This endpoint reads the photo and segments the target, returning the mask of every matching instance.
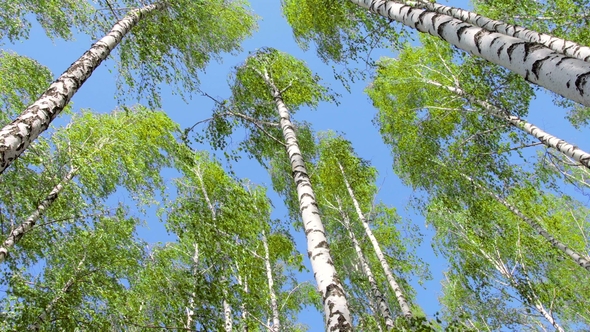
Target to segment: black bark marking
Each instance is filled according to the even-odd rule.
[[[457,29],[457,37],[459,41],[461,41],[462,35],[464,30],[465,30],[472,27],[472,25],[470,24],[465,23]]]
[[[425,11],[421,11],[423,12],[419,14],[417,23],[415,23],[417,24],[415,25],[420,24],[423,22],[423,17],[430,12]]]
[[[505,44],[502,44],[499,48],[497,52],[497,56],[499,57],[501,56],[501,52],[503,51]]]
[[[315,246],[314,250],[315,249],[321,248],[328,249],[329,249],[328,243],[325,240],[320,242]]]
[[[446,25],[450,23],[450,19],[449,21],[445,21],[439,25],[436,29],[437,33],[440,37],[442,37],[444,28]]]
[[[576,88],[580,94],[581,95],[583,96],[584,94],[584,86],[587,82],[589,77],[590,77],[590,72],[586,72],[586,73],[579,75],[576,79],[575,84]]]
[[[563,56],[565,57],[563,57],[556,63],[556,67],[559,67],[562,63],[563,62],[566,60],[572,59],[576,59],[572,57]]]
[[[490,33],[486,30],[482,29],[481,30],[477,32],[474,36],[474,41],[476,45],[479,54],[480,53],[481,55],[481,46],[480,48],[481,41],[484,36],[489,34]]]
[[[547,56],[543,58],[535,61],[532,66],[532,73],[537,77],[535,78],[539,79],[539,73],[541,69],[542,65],[544,61],[550,58],[550,56]],[[528,70],[527,73],[528,75]]]
[[[542,45],[537,43],[526,43],[524,48],[525,52],[524,60],[526,61],[527,57],[531,54],[537,50],[546,48]]]
[[[325,232],[322,231],[318,229],[308,229],[310,230],[306,230],[305,233],[306,236],[312,233],[318,232],[325,236]]]
[[[526,45],[528,43],[524,42],[516,42],[518,43],[514,43],[508,47],[507,52],[508,56],[510,61],[512,61],[512,54],[518,46],[522,45]]]

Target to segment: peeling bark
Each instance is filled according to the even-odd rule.
[[[0,263],[4,261],[8,255],[8,249],[12,247],[23,237],[25,233],[31,230],[39,219],[48,208],[55,202],[67,183],[69,183],[75,175],[78,169],[76,168],[71,168],[69,172],[64,177],[51,191],[38,206],[36,210],[21,224],[10,232],[10,233],[0,248]]]
[[[165,8],[163,1],[131,11],[125,18],[116,23],[108,34],[98,41],[66,70],[57,80],[52,83],[46,91],[15,120],[0,131],[0,174],[15,160],[19,157],[38,136],[49,127],[50,123],[56,118],[83,84],[91,75],[96,68],[107,58],[112,50],[120,43],[123,38],[143,17],[152,12]]]
[[[271,92],[279,114],[281,126],[286,144],[286,148],[291,167],[300,205],[300,211],[307,240],[308,254],[319,290],[321,294],[324,307],[327,331],[352,331],[352,320],[341,282],[337,275],[330,252],[323,224],[321,220],[315,196],[296,137],[295,131],[291,122],[289,112],[283,101],[280,90],[275,86],[266,72],[263,77]]]
[[[430,11],[449,16],[462,21],[484,29],[491,32],[495,32],[520,39],[527,42],[540,44],[559,53],[588,62],[590,61],[590,47],[585,46],[560,38],[555,37],[551,35],[534,31],[523,27],[509,24],[497,20],[493,20],[473,12],[454,7],[446,6],[436,3],[418,0],[413,7],[422,8]],[[412,0],[406,3],[412,5]]]
[[[345,185],[352,200],[359,219],[361,222],[366,234],[370,241],[387,278],[389,284],[392,290],[395,294],[403,315],[408,318],[412,318],[413,316],[412,312],[403,292],[392,273],[392,271],[381,249],[379,244],[372,231],[366,219],[363,214],[359,204],[354,194],[354,192],[347,179],[343,166],[338,161],[338,165],[341,171]]]
[[[516,73],[532,83],[537,84],[569,99],[590,107],[590,63],[574,58],[563,55],[539,44],[526,42],[521,39],[494,32],[489,31],[446,15],[415,8],[411,6],[391,1],[381,0],[349,0],[360,6],[387,18],[394,20],[417,30],[440,38],[465,51],[479,56],[491,62],[504,67]]]

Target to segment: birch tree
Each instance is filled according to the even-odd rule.
[[[164,187],[159,173],[162,167],[170,165],[166,152],[170,153],[173,149],[173,132],[177,130],[176,125],[162,113],[150,111],[140,107],[104,115],[95,115],[87,111],[74,118],[71,124],[55,132],[52,143],[42,140],[35,146],[32,155],[24,159],[14,171],[7,172],[5,181],[13,181],[14,187],[7,186],[3,189],[7,196],[2,201],[4,218],[12,221],[12,225],[4,225],[0,257],[3,261],[19,242],[25,237],[25,248],[34,243],[34,248],[49,244],[41,240],[54,235],[45,235],[43,230],[36,230],[36,225],[45,220],[68,218],[87,212],[79,212],[80,206],[91,210],[92,204],[103,202],[121,186],[125,188],[136,197],[139,205],[149,202],[157,192]],[[33,185],[34,192],[23,190],[19,183],[25,174],[44,183],[41,187]],[[145,153],[135,154],[142,149]],[[55,151],[48,151],[50,147]],[[51,232],[51,225],[47,231]]]
[[[326,89],[318,84],[319,79],[301,62],[287,55],[272,49],[262,49],[248,57],[245,63],[236,69],[231,87],[232,95],[228,104],[246,116],[235,120],[254,129],[250,132],[247,140],[242,143],[240,149],[255,157],[267,167],[283,167],[287,165],[291,172],[281,173],[282,180],[278,182],[273,180],[274,184],[281,183],[282,187],[277,191],[288,193],[286,200],[289,206],[297,205],[307,239],[308,254],[323,303],[326,328],[343,331],[352,329],[352,323],[345,295],[331,258],[327,237],[318,209],[303,156],[308,152],[300,148],[297,133],[302,131],[293,125],[290,114],[303,106],[315,107],[320,100],[327,100],[329,96]],[[216,147],[223,147],[225,138],[231,134],[236,124],[215,116],[214,121],[209,127],[207,136],[212,139],[212,144]],[[284,185],[287,181],[284,175],[290,173],[290,184]],[[224,110],[228,105],[219,103],[218,108]],[[287,149],[287,158],[285,158],[282,149]],[[275,125],[278,112],[279,128]],[[268,131],[261,123],[270,125]],[[297,192],[296,196],[290,196],[292,190]],[[289,197],[297,197],[296,202]]]
[[[188,90],[195,87],[197,71],[203,68],[209,59],[224,51],[230,52],[237,49],[240,41],[248,35],[254,23],[251,15],[242,7],[241,3],[231,2],[231,7],[212,1],[206,4],[196,4],[191,1],[180,0],[169,2],[158,2],[129,11],[125,17],[118,21],[104,37],[98,41],[49,86],[47,90],[15,120],[0,131],[0,173],[10,165],[49,125],[60,113],[77,91],[118,44],[125,40],[121,46],[120,55],[120,67],[124,82],[119,85],[120,90],[125,84],[132,88],[136,87],[140,98],[147,92],[152,105],[158,105],[159,101],[157,85],[161,83],[177,84]],[[140,26],[137,32],[124,39],[138,23]],[[208,31],[225,31],[222,35],[207,35]]]
[[[371,258],[368,262],[373,270],[378,271],[379,278],[384,282],[389,303],[396,308],[394,311],[399,317],[394,328],[420,328],[428,329],[429,325],[424,319],[419,308],[410,302],[414,292],[408,284],[409,279],[416,276],[424,277],[416,259],[407,248],[413,245],[410,238],[402,240],[397,229],[399,219],[394,210],[381,205],[374,206],[374,197],[377,193],[376,178],[376,170],[365,161],[356,156],[349,142],[328,132],[320,138],[318,166],[314,169],[315,181],[319,186],[319,197],[337,210],[337,214],[341,215],[340,220],[344,222],[344,227],[348,233],[359,232],[366,243],[362,248],[363,254]],[[349,217],[357,226],[353,227],[346,227],[346,221]],[[372,220],[370,226],[368,221],[369,215]],[[366,292],[370,293],[369,289],[364,288]],[[371,279],[368,274],[364,278]],[[378,238],[377,234],[385,235]],[[355,217],[350,218],[349,214]]]
[[[379,69],[376,77],[369,91],[373,91],[377,89],[402,90],[423,90],[438,94],[437,98],[453,109],[446,110],[448,115],[456,112],[466,117],[469,112],[478,111],[487,117],[492,117],[508,125],[531,136],[547,147],[554,149],[583,165],[589,167],[590,154],[574,144],[565,141],[551,134],[536,126],[517,114],[525,115],[526,103],[530,95],[530,90],[516,78],[497,72],[498,78],[502,85],[508,83],[516,90],[509,95],[500,97],[498,91],[491,92],[493,88],[506,89],[498,86],[485,87],[484,85],[495,79],[488,77],[485,83],[476,81],[483,73],[477,74],[477,78],[469,78],[467,73],[481,70],[470,58],[465,57],[462,64],[457,64],[452,61],[453,53],[446,45],[428,38],[422,38],[424,46],[420,48],[413,48],[408,45],[401,52],[400,59],[383,59],[378,62]],[[510,108],[498,107],[497,104],[506,105]],[[520,102],[516,102],[519,95],[523,98]],[[487,75],[494,74],[491,70]],[[407,74],[411,69],[411,75]],[[515,113],[510,112],[512,108]]]
[[[293,323],[302,303],[307,303],[305,297],[306,287],[295,287],[292,271],[301,267],[301,257],[294,253],[294,243],[289,239],[270,232],[270,205],[263,188],[252,187],[231,177],[218,163],[203,152],[194,152],[181,144],[173,157],[174,162],[182,177],[175,180],[177,195],[175,199],[167,204],[164,216],[168,230],[178,238],[177,242],[156,246],[149,250],[144,269],[131,281],[130,307],[124,310],[126,326],[196,329],[201,325],[221,330],[228,329],[244,330],[273,329],[272,320],[277,319],[286,331],[297,326]],[[260,236],[262,232],[266,233],[266,248]],[[272,292],[269,284],[269,268],[272,275]],[[272,293],[276,307],[272,305]]]
[[[78,328],[93,330],[109,330],[118,329],[119,308],[125,305],[126,290],[125,283],[133,272],[137,270],[142,250],[135,237],[135,230],[138,220],[128,216],[124,208],[112,213],[88,218],[83,222],[74,222],[68,227],[61,227],[62,236],[54,238],[51,247],[44,248],[44,263],[36,269],[15,269],[6,280],[6,294],[0,301],[2,321],[1,325],[3,330],[18,330],[41,331],[54,329],[63,330],[72,330]]]
[[[469,53],[479,56],[488,61],[502,66],[530,81],[574,101],[590,107],[590,93],[587,87],[588,82],[586,78],[590,72],[590,63],[577,59],[573,59],[538,44],[526,42],[521,39],[486,30],[449,16],[413,7],[401,2],[381,0],[351,0],[352,3],[383,17],[400,23],[412,29],[438,37],[455,46]],[[332,12],[323,2],[316,11],[310,11],[311,18],[304,19],[302,23],[292,22],[296,26],[307,31],[308,35],[323,33],[308,22],[314,22],[321,14]],[[285,9],[288,17],[290,11],[289,2]],[[342,29],[335,28],[342,33],[347,33]]]

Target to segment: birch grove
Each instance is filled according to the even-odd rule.
[[[590,210],[588,203],[590,156],[585,140],[590,122],[590,37],[588,0],[476,0],[466,9],[424,0],[288,0],[266,3],[244,0],[95,0],[32,1],[14,0],[0,3],[0,183],[0,331],[146,331],[150,330],[201,331],[573,331],[590,329]],[[69,56],[72,49],[84,54],[65,70]]]

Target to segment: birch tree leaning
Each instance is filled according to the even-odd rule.
[[[418,31],[439,37],[451,44],[469,53],[474,54],[514,72],[531,82],[539,85],[580,104],[590,106],[590,63],[563,55],[539,44],[526,42],[521,39],[494,32],[489,31],[446,15],[420,9],[399,2],[383,0],[350,0],[350,2],[385,18],[393,20]],[[328,1],[320,1],[321,5],[307,12],[308,16],[304,21],[300,22],[290,20],[291,24],[307,32],[307,35],[321,35],[326,32],[318,30],[314,16],[319,17],[322,13],[330,12]],[[299,1],[287,1],[284,8],[288,16],[293,13],[295,6],[301,6]],[[332,26],[333,30],[344,29]],[[351,16],[345,19],[351,20]]]
[[[122,19],[116,23],[108,34],[98,41],[49,86],[47,90],[15,120],[0,131],[0,173],[25,151],[30,144],[39,136],[60,113],[78,90],[100,64],[134,27],[139,24],[141,29],[122,45],[120,66],[125,83],[133,86],[136,79],[143,81],[147,79],[137,90],[140,95],[148,89],[152,101],[156,106],[159,102],[156,85],[163,82],[186,83],[188,88],[194,87],[196,72],[203,67],[210,57],[224,51],[232,51],[237,49],[241,40],[250,34],[254,24],[253,17],[237,1],[232,1],[229,6],[215,1],[198,2],[183,0],[170,0],[157,2],[131,11]],[[208,29],[226,32],[214,37],[201,36]],[[144,63],[139,70],[135,69],[137,62]],[[193,13],[198,13],[201,20],[194,19]],[[232,28],[221,29],[225,25]],[[212,15],[209,11],[213,11],[217,15]],[[203,48],[208,52],[203,54]]]

